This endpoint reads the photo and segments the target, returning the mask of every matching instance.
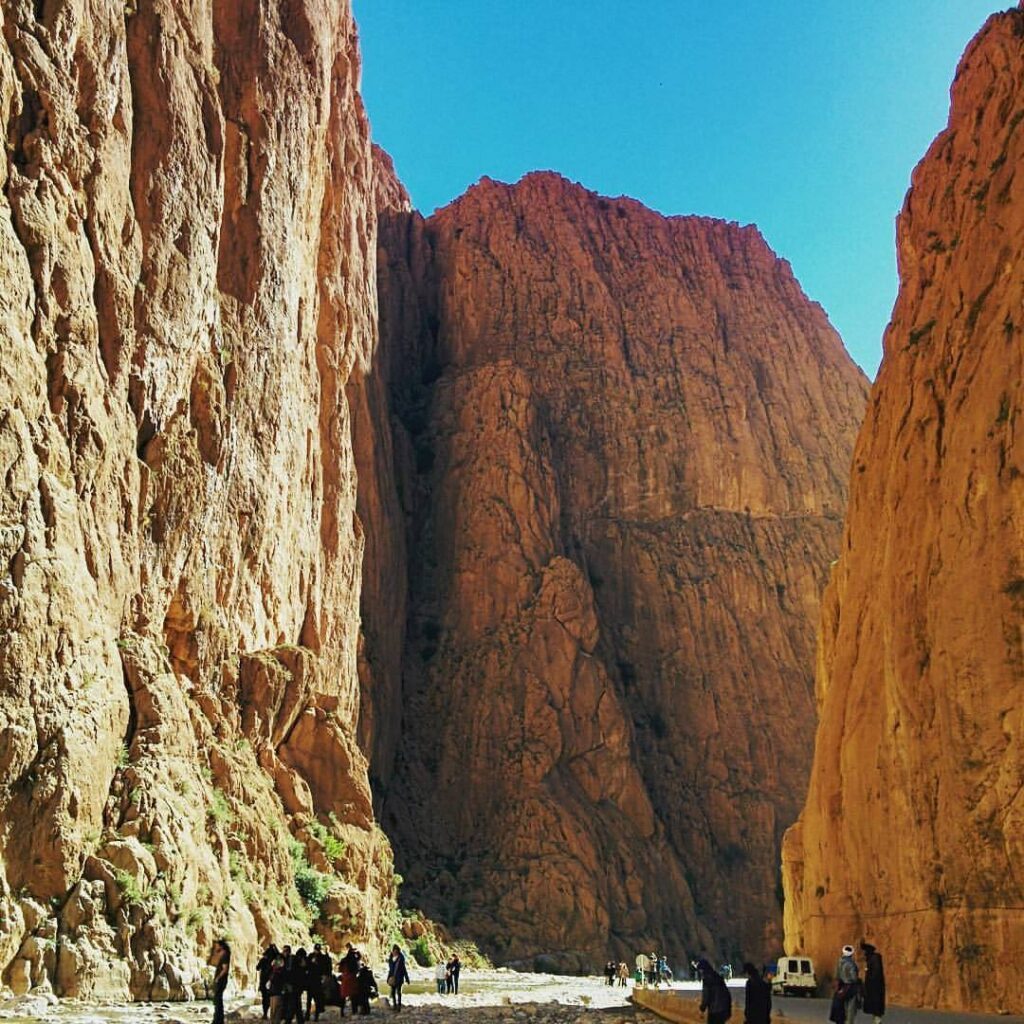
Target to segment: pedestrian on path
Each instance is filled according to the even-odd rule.
[[[732,1004],[731,997],[724,979],[712,966],[708,960],[702,958],[698,963],[698,973],[702,982],[702,995],[700,1007],[700,1013],[707,1012],[707,1024],[724,1024],[731,1016]]]
[[[743,970],[746,977],[744,1019],[745,1024],[770,1024],[771,1018],[772,1003],[771,988],[753,963],[747,962],[743,964]]]
[[[227,942],[223,939],[215,941],[213,949],[214,981],[214,1007],[213,1024],[224,1024],[225,1017],[224,1002],[224,996],[230,972],[231,951]]]
[[[410,979],[404,955],[396,943],[392,948],[388,963],[388,972],[387,983],[390,989],[392,1008],[395,1013],[402,1009],[402,988]]]
[[[854,956],[854,948],[850,945],[844,945],[842,949],[836,972],[837,985],[836,996],[842,1001],[843,1019],[843,1024],[855,1024],[861,997],[861,985],[858,968]],[[833,1007],[833,1013],[838,1008]],[[830,1020],[834,1020],[830,1013]]]
[[[886,1001],[886,991],[883,962],[882,956],[872,944],[862,941],[860,947],[866,958],[866,964],[863,985],[863,1001],[862,1008],[866,1014],[872,1014],[873,1024],[880,1024],[885,1013]]]

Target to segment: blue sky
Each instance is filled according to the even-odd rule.
[[[517,0],[354,0],[364,59],[363,90],[376,140],[390,152],[416,206],[426,213],[450,201],[483,175],[511,182],[533,169],[553,169],[601,193],[630,195],[667,214],[704,214],[758,225],[776,251],[789,260],[808,294],[823,304],[855,359],[873,376],[896,290],[894,223],[914,166],[947,119],[949,86],[963,48],[991,12],[1012,6],[993,0]]]

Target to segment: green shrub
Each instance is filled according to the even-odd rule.
[[[410,951],[417,964],[423,967],[427,967],[432,966],[433,962],[426,934],[422,934],[411,943]]]
[[[185,926],[187,932],[191,934],[199,930],[200,927],[204,925],[208,917],[209,912],[207,908],[197,906],[190,909],[186,917]]]
[[[207,815],[211,822],[219,824],[225,824],[233,820],[233,815],[224,792],[218,788],[214,786],[211,802],[207,809]]]
[[[146,905],[148,894],[139,884],[136,878],[128,872],[119,869],[115,873],[115,879],[123,897],[129,905]]]
[[[344,840],[340,838],[331,830],[318,821],[312,821],[308,827],[309,833],[319,842],[329,860],[336,861],[342,859],[345,854],[347,846]]]
[[[295,888],[302,901],[311,912],[318,916],[327,897],[334,883],[333,877],[318,871],[310,865],[305,849],[301,842],[293,839],[288,843],[293,867]]]

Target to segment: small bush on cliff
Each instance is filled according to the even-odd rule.
[[[233,814],[223,791],[216,787],[214,787],[210,804],[207,809],[207,815],[212,822],[219,824],[225,824],[230,822],[233,818]]]
[[[334,884],[334,880],[332,876],[321,873],[310,865],[305,849],[301,842],[293,839],[288,843],[294,872],[295,888],[305,905],[314,915],[319,916],[322,906]]]
[[[312,821],[308,827],[308,831],[320,844],[327,858],[333,861],[338,861],[344,857],[347,846],[344,840],[340,838],[330,829],[318,821]],[[333,818],[332,824],[336,823],[337,819]]]
[[[432,966],[433,962],[428,940],[425,933],[414,940],[410,946],[410,951],[417,964],[423,967],[427,967]]]
[[[147,906],[150,901],[151,894],[142,888],[136,878],[128,872],[118,869],[115,873],[115,879],[125,903],[131,905]]]

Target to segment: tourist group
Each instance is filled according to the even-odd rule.
[[[263,1018],[286,1024],[304,1024],[308,1020],[317,1021],[328,1006],[338,1006],[343,1018],[348,1005],[352,1014],[369,1014],[371,1003],[379,998],[378,984],[368,960],[350,942],[335,971],[331,953],[318,942],[309,953],[303,948],[268,946],[256,965]],[[224,1024],[224,995],[230,971],[230,948],[226,942],[218,941],[214,946],[214,1024]],[[402,1009],[402,989],[409,979],[405,956],[398,946],[394,944],[388,957],[386,983],[390,991],[389,1006],[396,1012]],[[458,992],[458,975],[461,966],[455,956],[454,987],[447,990]]]

